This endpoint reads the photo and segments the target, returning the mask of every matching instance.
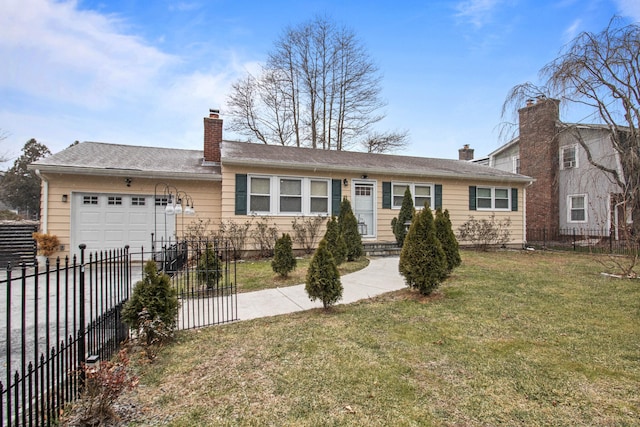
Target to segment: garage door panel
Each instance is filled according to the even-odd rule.
[[[125,224],[125,213],[123,212],[109,212],[109,211],[105,213],[105,223],[108,224]]]

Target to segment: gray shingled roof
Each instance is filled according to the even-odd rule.
[[[33,163],[31,168],[47,172],[72,173],[100,175],[120,175],[152,177],[170,177],[181,178],[196,177],[200,179],[221,180],[220,165],[203,164],[203,151],[113,144],[93,142],[84,142],[68,148],[60,152]]]
[[[394,175],[433,177],[446,178],[468,178],[506,182],[531,182],[532,178],[460,160],[430,158],[356,152],[311,149],[249,143],[225,141],[222,146],[222,164],[255,165],[294,169],[311,169],[325,171],[337,171],[361,173],[365,174],[382,173]]]

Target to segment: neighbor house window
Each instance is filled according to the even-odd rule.
[[[512,160],[513,162],[513,173],[515,173],[519,174],[520,172],[520,157],[518,156],[513,156]]]
[[[569,195],[568,198],[568,222],[586,222],[586,204],[587,195]]]
[[[422,209],[426,202],[429,207],[433,209],[432,197],[433,193],[433,185],[429,184],[401,183],[392,183],[392,207],[397,209],[401,208],[404,195],[406,189],[409,188],[413,198],[414,206],[417,209]]]
[[[486,187],[477,187],[476,196],[476,205],[478,210],[509,210],[511,205],[510,202],[510,189],[506,188]]]
[[[271,180],[267,177],[250,177],[249,200],[250,198],[249,207],[250,212],[270,212],[271,208]]]
[[[572,146],[561,147],[561,161],[562,169],[570,169],[578,167],[577,158],[577,145],[570,145]]]

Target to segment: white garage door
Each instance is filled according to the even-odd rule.
[[[93,251],[123,248],[126,244],[130,246],[130,251],[139,252],[143,246],[147,252],[151,250],[151,236],[154,232],[157,240],[163,239],[166,241],[168,235],[173,241],[175,237],[175,216],[165,216],[164,211],[166,200],[160,197],[154,201],[154,196],[119,194],[74,193],[72,199],[72,212],[71,233],[72,253],[78,253],[78,246],[83,243],[87,245],[87,249]],[[154,212],[156,217],[154,222]]]

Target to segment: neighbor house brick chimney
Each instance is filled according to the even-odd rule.
[[[222,140],[223,120],[219,118],[219,110],[215,109],[210,109],[210,116],[204,118],[204,160],[207,162],[214,162],[219,163],[221,160],[221,146]]]
[[[469,161],[474,159],[474,149],[469,149],[469,144],[464,144],[463,148],[459,149],[459,160]]]
[[[526,191],[526,210],[527,234],[532,235],[533,230],[547,229],[548,233],[558,229],[559,223],[558,163],[559,165],[558,142],[559,100],[539,97],[536,102],[528,101],[526,106],[518,111],[519,115],[519,143],[520,173],[537,179]]]

